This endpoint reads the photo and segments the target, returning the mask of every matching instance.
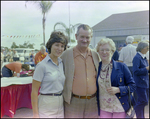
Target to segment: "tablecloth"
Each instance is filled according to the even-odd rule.
[[[4,87],[15,84],[28,84],[32,83],[32,78],[33,80],[32,76],[28,76],[30,77],[17,77],[19,78],[15,77],[5,77],[1,78],[1,87]]]
[[[8,116],[13,118],[16,111],[16,109],[23,107],[26,107],[32,109],[31,100],[31,93],[32,85],[30,82],[30,84],[14,85],[9,86],[5,87],[1,87],[1,119],[4,115],[8,115]]]

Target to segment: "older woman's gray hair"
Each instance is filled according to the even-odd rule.
[[[134,39],[134,37],[132,36],[128,36],[126,39],[126,43],[131,44],[133,43]]]
[[[100,46],[108,43],[110,46],[112,53],[113,54],[114,53],[116,49],[115,44],[113,40],[109,38],[103,38],[97,43],[96,50],[98,53],[99,51]]]
[[[140,41],[138,44],[138,45],[136,49],[137,52],[141,52],[142,48],[143,50],[144,48],[149,46],[149,43],[145,41]]]
[[[46,50],[46,47],[42,45],[40,48],[40,50]]]

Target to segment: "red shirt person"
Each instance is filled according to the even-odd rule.
[[[22,68],[22,71],[28,71],[29,69],[29,65],[27,64],[23,64],[19,62],[13,62],[11,63],[10,63],[6,65],[2,68],[2,76],[5,77],[11,77],[15,76],[20,77],[20,72]]]
[[[45,46],[41,46],[40,50],[37,54],[36,52],[35,59],[35,65],[36,65],[45,58],[48,53],[47,54]]]

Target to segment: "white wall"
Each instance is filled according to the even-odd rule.
[[[93,37],[90,44],[95,48],[96,44],[101,40],[99,39],[106,38],[106,36],[101,36],[99,37]]]

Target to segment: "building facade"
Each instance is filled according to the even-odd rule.
[[[93,40],[91,41],[91,45],[92,43],[93,47],[95,47],[97,43],[101,38],[106,37],[110,38],[115,42],[117,50],[120,44],[124,45],[125,44],[125,40],[128,35],[133,36],[135,39],[134,43],[135,45],[141,40],[149,40],[149,10],[145,10],[147,11],[142,11],[134,12],[124,13],[114,14],[105,19],[94,26],[92,27],[93,29]]]

